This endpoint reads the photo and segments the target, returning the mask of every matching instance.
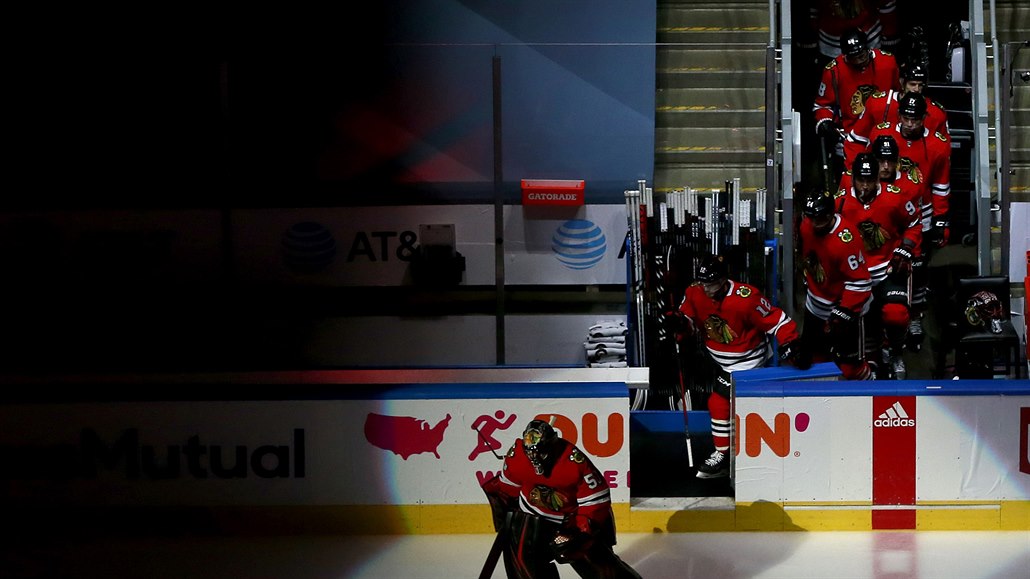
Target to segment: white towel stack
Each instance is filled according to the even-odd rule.
[[[584,343],[588,363],[588,367],[627,367],[627,360],[626,337],[629,333],[624,321],[610,320],[608,321],[599,321],[588,329],[588,339]]]

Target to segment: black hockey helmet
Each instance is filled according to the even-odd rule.
[[[898,113],[903,116],[922,119],[925,115],[927,111],[927,107],[925,97],[918,93],[911,92],[907,92],[899,98],[899,104]]]
[[[878,173],[878,163],[871,153],[863,153],[857,154],[852,165],[852,179],[863,178],[876,180]]]
[[[813,218],[817,218],[829,216],[835,213],[833,199],[830,195],[818,190],[810,193],[806,201],[803,213],[806,217]]]
[[[907,62],[901,67],[900,76],[907,81],[922,81],[924,84],[928,82],[928,75],[926,67],[922,64],[918,62]]]
[[[873,155],[878,159],[888,159],[896,162],[899,157],[900,152],[896,141],[889,135],[879,135],[873,142],[872,147]]]
[[[848,56],[856,56],[868,51],[868,37],[864,32],[857,28],[853,28],[842,34],[840,38],[840,49],[843,55]]]
[[[538,474],[543,474],[547,468],[550,459],[555,455],[554,446],[558,439],[557,433],[549,423],[535,418],[528,424],[522,435],[523,447],[528,458]]]
[[[704,284],[714,283],[726,278],[728,274],[727,268],[723,256],[712,255],[705,258],[699,268],[697,275],[697,279]]]

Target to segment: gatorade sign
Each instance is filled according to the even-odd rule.
[[[542,205],[575,206],[584,205],[585,199],[585,180],[548,180],[522,179],[521,184],[523,205]]]

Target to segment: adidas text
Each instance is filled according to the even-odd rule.
[[[910,427],[915,426],[915,422],[913,419],[903,418],[883,418],[874,420],[874,426],[879,427]]]

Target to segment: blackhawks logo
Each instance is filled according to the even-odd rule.
[[[825,271],[819,262],[816,254],[813,252],[808,254],[804,261],[804,270],[806,275],[812,279],[818,284],[822,284],[826,278]]]
[[[581,451],[574,446],[568,458],[573,462],[579,464],[583,463],[585,461],[585,457]]]
[[[900,157],[898,167],[900,172],[907,175],[912,182],[918,184],[922,182],[922,173],[919,168],[918,164],[908,157]]]
[[[841,230],[838,234],[839,238],[845,243],[849,243],[853,240],[853,236],[849,229],[846,228]]]
[[[746,286],[739,286],[736,292],[739,297],[744,298],[748,298],[752,294],[752,290]]]
[[[881,226],[877,223],[872,221],[867,220],[858,224],[859,231],[864,243],[865,250],[875,251],[881,248],[887,241],[890,237],[889,233]]]
[[[863,113],[865,109],[865,102],[874,91],[876,87],[872,85],[860,85],[856,91],[852,96],[850,100],[850,106],[852,114],[857,117]]]
[[[721,344],[727,344],[733,341],[738,336],[729,326],[725,320],[719,316],[713,314],[706,319],[704,323],[708,339]]]
[[[529,492],[529,502],[536,507],[552,511],[560,511],[568,501],[567,497],[551,488],[543,485],[537,485]]]

